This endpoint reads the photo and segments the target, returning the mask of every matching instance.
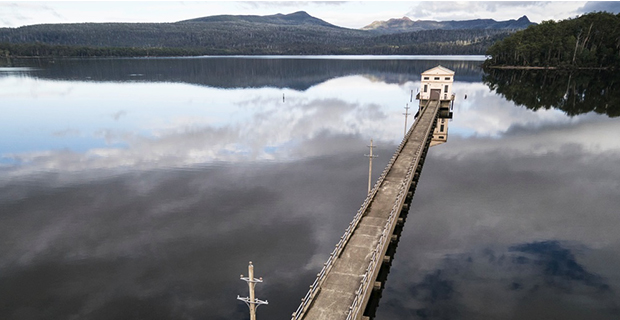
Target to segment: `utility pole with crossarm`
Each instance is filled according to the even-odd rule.
[[[241,280],[248,282],[249,292],[249,297],[243,298],[237,295],[237,299],[244,302],[248,305],[250,314],[250,320],[256,320],[256,311],[257,307],[264,304],[268,304],[267,300],[263,301],[255,298],[255,293],[254,288],[257,283],[263,283],[262,277],[258,279],[254,278],[254,272],[252,263],[250,260],[248,268],[249,277],[244,277],[241,274]]]
[[[407,131],[407,119],[408,115],[410,115],[409,111],[408,113],[409,108],[407,103],[405,108],[406,112],[402,114],[405,115],[405,123],[404,134],[406,137]]]
[[[372,159],[377,157],[377,155],[373,155],[373,148],[375,148],[375,146],[373,146],[373,141],[371,138],[370,143],[370,145],[368,146],[370,150],[370,154],[366,155],[365,156],[369,158],[369,168],[368,187],[368,193],[370,193],[371,187],[372,167]]]

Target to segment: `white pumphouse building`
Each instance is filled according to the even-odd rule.
[[[448,69],[442,66],[437,66],[422,73],[421,87],[420,92],[420,100],[452,100],[452,88],[454,77],[454,71]]]
[[[420,101],[420,110],[426,106],[431,101],[439,101],[440,105],[439,114],[431,143],[431,147],[437,145],[447,142],[448,134],[448,122],[452,117],[452,109],[455,96],[452,91],[455,72],[440,65],[422,73],[421,78],[421,84],[420,91],[417,97]]]

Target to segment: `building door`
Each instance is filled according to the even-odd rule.
[[[430,100],[438,100],[440,99],[441,89],[431,89],[430,98]]]

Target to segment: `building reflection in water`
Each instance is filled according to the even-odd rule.
[[[446,142],[447,142],[448,136],[448,125],[449,121],[446,121],[452,118],[437,118],[437,121],[436,126],[433,133],[433,137],[430,145],[431,147],[442,144]]]

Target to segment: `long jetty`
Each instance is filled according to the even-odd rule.
[[[408,210],[408,205],[415,190],[432,137],[439,111],[447,101],[429,100],[422,106],[418,117],[408,132],[338,243],[298,308],[292,315],[292,320],[310,319],[315,320],[358,320],[367,319],[367,307],[373,293],[381,290],[385,276],[380,276],[383,267],[391,264],[390,245],[398,241],[399,225],[402,231],[403,220]]]

